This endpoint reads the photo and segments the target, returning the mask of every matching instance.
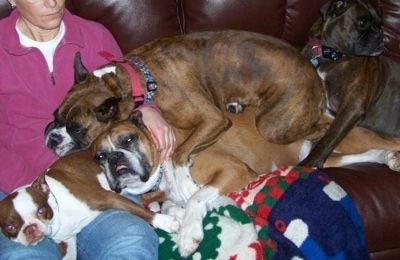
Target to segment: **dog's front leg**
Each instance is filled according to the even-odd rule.
[[[176,219],[170,216],[162,214],[154,213],[149,210],[144,208],[132,201],[120,195],[113,192],[108,191],[104,191],[104,196],[100,196],[96,198],[98,204],[99,204],[98,208],[101,210],[109,209],[110,208],[124,210],[129,212],[132,214],[142,218],[154,226],[154,227],[159,228],[169,233],[175,233],[179,230],[180,226],[180,222]]]
[[[74,236],[58,244],[62,255],[62,259],[65,260],[76,260],[77,258],[77,240],[76,236]]]
[[[316,144],[312,149],[310,153],[299,165],[317,167],[322,168],[327,158],[333,151],[336,147],[342,140],[359,121],[364,113],[364,110],[357,107],[349,107],[348,109],[344,109],[338,112],[336,117],[333,121],[331,125],[328,129],[326,133]],[[344,111],[353,111],[347,113]]]
[[[202,240],[204,235],[202,223],[207,211],[209,205],[219,197],[219,191],[217,188],[210,186],[204,186],[199,190],[192,196],[190,198],[187,204],[180,232],[179,231],[178,243],[179,251],[182,257],[186,257],[193,253],[197,248]]]
[[[328,157],[333,151],[335,148],[350,131],[359,121],[359,116],[351,119],[346,122],[340,121],[339,118],[335,118],[332,123],[325,135],[319,140],[311,150],[310,154],[302,161],[301,161],[299,165],[307,166],[311,166],[321,168],[323,167],[325,162]]]

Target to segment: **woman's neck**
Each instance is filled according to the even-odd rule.
[[[44,42],[49,41],[55,38],[57,35],[61,27],[57,27],[53,29],[49,30],[42,29],[35,26],[31,24],[27,21],[23,19],[19,18],[17,22],[17,26],[20,31],[25,35],[35,41],[40,42]]]

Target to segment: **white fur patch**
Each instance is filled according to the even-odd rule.
[[[58,243],[66,240],[74,236],[79,232],[97,216],[100,214],[100,211],[95,211],[89,208],[89,206],[75,197],[61,182],[51,177],[46,176],[46,181],[50,188],[51,194],[49,200],[49,205],[53,208],[54,214],[52,222],[52,232],[48,235]]]
[[[323,80],[325,80],[327,75],[327,73],[322,71],[319,69],[317,70],[319,77]]]
[[[105,173],[103,172],[99,174],[97,174],[97,178],[101,187],[106,190],[109,191],[111,191],[111,189],[106,177]]]
[[[180,225],[179,221],[176,219],[174,217],[163,214],[155,214],[154,218],[152,222],[152,225],[157,228],[161,229],[169,233],[176,233],[179,231]]]
[[[65,126],[61,127],[55,128],[48,133],[47,134],[45,138],[45,143],[48,144],[49,142],[49,137],[54,134],[59,135],[63,137],[62,141],[58,146],[54,148],[54,152],[60,157],[61,157],[67,154],[70,150],[74,148],[74,142],[73,140],[67,131]]]
[[[386,150],[374,149],[373,149],[364,153],[356,154],[343,155],[341,158],[340,162],[345,165],[355,163],[370,162],[383,163],[385,158]]]
[[[300,149],[299,158],[299,162],[306,158],[309,153],[310,153],[312,146],[312,141],[311,141],[308,140],[304,141]]]
[[[193,179],[190,173],[189,166],[185,166],[174,168],[171,161],[169,161],[163,164],[164,175],[162,180],[160,184],[160,189],[164,191],[169,198],[177,204],[184,207],[188,201],[191,196],[201,188],[201,185],[197,184]]]
[[[116,68],[118,67],[114,66],[110,66],[106,67],[93,71],[93,75],[99,78],[100,78],[104,75],[110,73],[116,73]]]
[[[182,256],[185,257],[189,255],[195,251],[199,244],[202,240],[204,236],[203,228],[202,223],[203,219],[206,214],[209,205],[215,201],[220,196],[217,188],[210,186],[204,186],[199,190],[191,197],[188,202],[186,208],[181,229],[179,233],[178,242],[179,251]]]
[[[133,181],[130,181],[126,188],[122,191],[132,194],[136,195],[140,195],[145,193],[149,191],[155,186],[157,182],[160,177],[161,171],[160,172],[160,167],[159,165],[153,174],[152,174],[146,182],[143,182],[138,178]],[[129,179],[132,180],[132,179],[133,178]]]

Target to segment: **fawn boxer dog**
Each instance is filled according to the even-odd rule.
[[[317,68],[319,74],[325,83],[328,105],[328,110],[335,118],[327,132],[315,145],[309,155],[301,164],[321,167],[328,156],[355,125],[361,126],[389,139],[394,138],[398,139],[400,135],[399,127],[400,123],[400,117],[392,115],[398,115],[400,111],[400,68],[399,64],[384,56],[379,55],[383,52],[383,38],[381,32],[381,19],[374,8],[364,0],[330,0],[321,8],[321,17],[311,28],[309,44],[303,49],[303,53],[308,56]]]
[[[46,172],[40,176],[31,184],[22,187],[13,192],[0,202],[0,227],[5,236],[14,241],[27,245],[34,245],[47,237],[52,239],[59,244],[64,259],[76,259],[76,234],[105,209],[116,209],[125,210],[146,220],[155,226],[170,232],[175,232],[179,230],[180,224],[177,220],[170,216],[154,213],[143,208],[132,201],[111,191],[102,169],[93,161],[89,151],[79,151],[65,156],[56,161]]]
[[[221,135],[230,127],[231,123],[224,113],[225,109],[235,113],[240,112],[247,106],[257,106],[255,117],[257,129],[266,140],[278,143],[290,143],[308,136],[313,139],[319,132],[318,121],[326,105],[325,96],[321,80],[312,66],[296,49],[280,40],[256,33],[240,31],[216,31],[191,34],[155,40],[137,49],[120,59],[105,65],[90,73],[85,68],[78,54],[75,60],[75,84],[54,114],[55,119],[47,129],[47,145],[61,155],[73,150],[85,148],[105,129],[114,122],[128,117],[134,107],[134,100],[153,102],[160,108],[166,121],[178,129],[192,129],[191,135],[174,151],[174,163],[181,166],[189,162],[191,155],[204,149],[216,142]],[[60,133],[54,133],[54,129],[60,129],[59,126],[65,126]],[[63,141],[66,134],[70,140]]]
[[[147,202],[169,200],[163,203],[162,212],[183,220],[177,242],[181,256],[187,256],[195,250],[203,237],[202,220],[208,208],[222,195],[241,189],[260,174],[267,172],[281,165],[294,165],[307,155],[311,146],[311,141],[302,140],[285,145],[270,143],[260,135],[253,119],[256,112],[254,107],[249,107],[241,114],[225,113],[232,123],[231,128],[215,143],[206,149],[195,154],[192,166],[175,167],[172,162],[161,163],[155,146],[147,129],[142,121],[141,112],[134,112],[128,120],[117,123],[103,133],[92,144],[92,154],[94,158],[104,170],[111,188],[120,193],[145,194],[141,197]],[[393,159],[392,151],[382,150],[391,148],[394,144],[381,139],[367,130],[355,127],[337,148],[340,155],[331,155],[326,162],[326,166],[338,166],[358,162],[369,161],[385,163],[392,167],[399,165],[397,158]],[[366,143],[359,138],[372,140],[374,148],[382,148],[355,155],[344,155],[345,153],[363,151]],[[190,135],[190,131],[174,128],[178,146]]]
[[[186,257],[194,252],[203,238],[203,228],[202,221],[208,209],[223,195],[242,188],[261,173],[268,171],[276,165],[280,165],[285,163],[296,164],[299,160],[298,153],[304,142],[297,142],[287,145],[276,144],[267,142],[257,131],[254,121],[255,111],[254,107],[249,107],[241,114],[228,114],[227,117],[232,121],[232,125],[217,142],[192,156],[193,166],[174,166],[172,161],[161,163],[159,159],[159,155],[148,130],[143,123],[140,111],[134,112],[130,119],[116,123],[103,133],[93,142],[92,149],[93,158],[98,162],[105,172],[111,188],[120,193],[142,194],[145,202],[168,200],[162,204],[162,213],[181,219],[181,228],[179,232],[177,244],[181,256]],[[175,135],[177,139],[176,143],[177,147],[190,135],[190,131],[174,128]]]

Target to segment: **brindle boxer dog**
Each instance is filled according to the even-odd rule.
[[[325,96],[321,80],[312,66],[296,49],[280,40],[256,33],[240,31],[220,31],[191,34],[155,40],[133,51],[118,61],[112,62],[90,73],[85,68],[78,54],[75,63],[75,84],[55,113],[55,120],[47,129],[47,142],[50,147],[65,154],[72,149],[82,149],[87,147],[95,137],[114,122],[128,117],[134,106],[132,96],[143,93],[145,100],[154,102],[160,109],[167,122],[179,129],[190,129],[192,134],[174,151],[173,160],[179,166],[190,162],[190,156],[208,147],[217,141],[232,123],[224,114],[225,109],[235,113],[240,112],[247,106],[257,107],[255,118],[257,128],[264,138],[272,142],[285,144],[307,137],[313,138],[319,135],[318,121],[326,105]],[[66,149],[62,140],[62,135],[70,135],[72,146]],[[65,125],[65,132],[54,136],[51,131]],[[132,68],[135,73],[128,73]]]
[[[364,127],[386,138],[400,138],[400,117],[394,115],[400,114],[400,68],[399,64],[384,56],[379,55],[383,52],[383,38],[381,32],[381,20],[374,8],[364,0],[331,0],[324,5],[321,10],[322,17],[314,24],[311,30],[309,44],[302,50],[316,66],[319,74],[324,81],[328,102],[328,111],[336,117],[327,132],[316,144],[308,156],[301,164],[321,167],[328,156],[352,128],[357,125]]]
[[[110,186],[113,190],[120,193],[143,194],[142,198],[147,202],[169,200],[163,203],[162,212],[183,220],[177,243],[182,257],[193,253],[203,238],[202,220],[207,211],[221,196],[243,188],[258,175],[274,169],[281,165],[295,165],[308,153],[311,146],[311,141],[302,140],[286,145],[275,144],[266,141],[259,133],[254,122],[256,108],[250,107],[240,114],[225,113],[232,123],[231,128],[214,144],[193,156],[193,166],[176,167],[170,162],[160,163],[157,150],[148,130],[143,123],[140,112],[134,112],[130,119],[115,124],[98,137],[93,143],[92,154],[104,171]],[[377,149],[356,155],[345,155],[358,152],[360,143],[363,149],[367,148],[364,139],[373,141],[372,145],[376,148],[389,149],[395,144],[381,139],[373,133],[356,126],[337,148],[342,154],[331,155],[326,162],[326,166],[340,166],[357,162],[374,162],[385,163],[391,167],[400,164],[397,160],[392,160],[391,151]],[[174,128],[178,146],[190,135],[190,131]]]

